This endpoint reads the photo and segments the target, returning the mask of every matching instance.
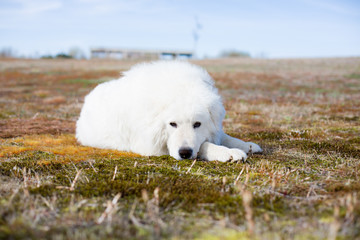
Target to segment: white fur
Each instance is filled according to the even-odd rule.
[[[148,156],[155,155],[170,155],[177,159],[182,159],[178,150],[184,149],[192,150],[192,155],[185,158],[194,158],[198,156],[203,159],[225,161],[246,159],[250,146],[253,152],[262,152],[261,148],[256,144],[239,140],[226,135],[222,129],[222,122],[225,115],[225,111],[220,97],[211,77],[204,69],[186,62],[174,61],[159,61],[151,63],[138,64],[125,73],[120,79],[107,82],[99,85],[85,97],[85,102],[77,122],[76,137],[81,144],[94,147],[114,149],[133,152]],[[202,123],[199,127],[193,127],[196,122]],[[176,127],[170,125],[175,123]]]

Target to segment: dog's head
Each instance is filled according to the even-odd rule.
[[[167,148],[169,155],[179,160],[184,159],[192,159],[196,158],[202,144],[207,141],[218,144],[222,133],[222,123],[225,113],[223,106],[220,101],[216,101],[215,103],[209,106],[196,105],[196,103],[191,106],[182,106],[182,109],[173,109],[169,112],[173,113],[167,117],[164,123],[164,134]]]
[[[204,69],[184,62],[173,65],[169,62],[161,64],[161,69],[156,69],[158,79],[166,79],[163,81],[156,81],[152,83],[156,86],[157,93],[161,93],[156,96],[148,106],[153,110],[153,117],[148,117],[148,121],[151,121],[152,128],[148,130],[153,137],[152,146],[159,150],[158,154],[167,153],[177,159],[188,159],[196,157],[202,144],[206,141],[219,144],[222,133],[222,121],[225,115],[225,111],[220,97],[211,77]]]

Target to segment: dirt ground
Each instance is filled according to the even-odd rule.
[[[360,239],[360,58],[306,59],[235,59],[198,60],[193,62],[206,68],[213,77],[222,96],[227,113],[224,123],[224,130],[232,136],[258,143],[264,148],[264,154],[250,156],[247,163],[234,163],[177,161],[168,156],[158,157],[143,157],[136,154],[85,147],[78,144],[74,136],[75,126],[85,95],[98,84],[118,77],[137,62],[112,60],[44,60],[0,59],[0,239],[28,238],[33,239],[117,239],[121,238],[146,239]]]

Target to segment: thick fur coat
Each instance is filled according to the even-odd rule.
[[[158,61],[151,63],[136,64],[119,79],[103,83],[99,85],[85,97],[85,101],[76,128],[76,137],[81,144],[100,148],[116,149],[122,151],[129,151],[147,156],[156,155],[170,155],[177,159],[186,159],[199,157],[203,159],[224,161],[245,159],[250,148],[253,152],[262,152],[261,148],[256,144],[239,140],[226,135],[222,129],[222,122],[226,113],[211,76],[203,69],[187,62],[177,61]]]

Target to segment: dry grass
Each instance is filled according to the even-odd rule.
[[[47,153],[49,156],[45,159],[41,159],[40,163],[49,163],[54,161],[63,163],[72,162],[77,162],[87,160],[94,158],[99,158],[103,157],[111,159],[122,157],[139,157],[140,155],[132,153],[92,148],[79,145],[76,141],[73,134],[62,134],[57,136],[47,135],[27,135],[20,137],[8,139],[1,139],[0,143],[2,147],[0,151],[0,158],[5,158],[10,159],[15,158],[24,153],[28,155],[32,152],[35,153]],[[54,156],[54,159],[49,157]]]
[[[109,61],[40,60],[0,60],[0,239],[7,239],[158,239],[162,238],[177,239],[360,239],[360,123],[360,59],[356,58],[337,59],[262,60],[250,59],[227,59],[196,61],[209,70],[222,94],[227,111],[224,128],[230,135],[260,143],[264,149],[264,154],[250,156],[248,164],[193,161],[177,161],[169,157],[142,157],[136,154],[85,147],[78,144],[74,137],[74,128],[85,94],[99,83],[119,76],[121,71],[129,68],[135,62]]]

